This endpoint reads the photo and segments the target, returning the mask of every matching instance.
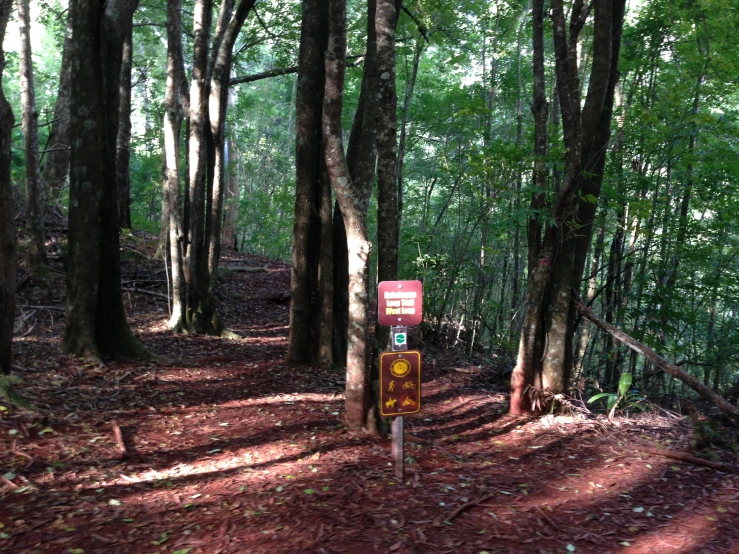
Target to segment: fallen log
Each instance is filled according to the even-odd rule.
[[[736,469],[732,466],[695,457],[685,453],[653,448],[643,448],[643,450],[651,454],[684,461],[695,465],[699,465],[711,468],[720,471],[728,473],[737,473]]]
[[[267,272],[267,266],[262,267],[242,266],[221,266],[222,271],[241,272],[252,273]]]
[[[606,322],[600,318],[589,308],[585,304],[575,291],[574,295],[576,308],[581,315],[625,345],[652,362],[666,373],[686,384],[694,390],[702,397],[711,402],[729,416],[739,422],[739,408],[735,406],[706,386],[689,374],[660,356],[647,346],[630,336],[620,329]]]

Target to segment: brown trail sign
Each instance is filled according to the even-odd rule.
[[[393,417],[392,426],[392,455],[394,462],[395,475],[398,479],[403,480],[404,442],[404,415],[419,413],[421,405],[421,354],[417,351],[407,351],[407,326],[420,324],[422,320],[422,282],[415,281],[383,281],[378,284],[378,323],[382,326],[391,326],[392,351],[380,355],[380,412],[382,416]]]
[[[380,357],[380,411],[382,416],[391,417],[414,414],[420,412],[421,402],[421,353],[417,351],[383,352]]]

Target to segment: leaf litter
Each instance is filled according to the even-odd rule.
[[[295,552],[537,552],[733,552],[739,550],[739,477],[666,459],[642,451],[647,445],[687,451],[691,431],[686,423],[649,414],[610,425],[601,420],[559,416],[536,419],[505,416],[505,386],[480,380],[480,375],[502,373],[503,361],[474,359],[422,342],[412,329],[410,343],[424,352],[424,405],[421,415],[407,418],[406,477],[399,483],[392,472],[389,441],[351,435],[343,424],[343,376],[338,372],[284,366],[289,315],[287,306],[258,297],[276,289],[289,290],[290,266],[254,256],[229,253],[223,264],[269,266],[266,273],[233,273],[221,286],[220,312],[227,325],[243,339],[171,335],[166,329],[166,305],[157,298],[132,294],[125,299],[129,320],[154,357],[146,362],[115,361],[101,367],[60,353],[63,320],[49,318],[14,346],[24,384],[18,390],[33,401],[34,409],[0,413],[0,551],[64,553],[112,552],[185,554]],[[123,266],[124,277],[158,277],[158,266]],[[127,453],[121,456],[110,422],[119,425]],[[722,462],[737,465],[730,453],[721,452]],[[37,305],[32,286],[21,292]]]

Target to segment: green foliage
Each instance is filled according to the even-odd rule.
[[[13,375],[4,375],[0,374],[0,399],[13,406],[20,407],[28,407],[29,405],[27,401],[16,393],[13,389],[14,385],[18,385],[23,382],[20,377]]]
[[[606,409],[609,420],[612,419],[616,410],[623,411],[635,410],[646,411],[646,406],[642,403],[644,399],[634,392],[629,390],[631,388],[633,376],[631,373],[623,373],[619,381],[618,390],[616,393],[611,393],[605,392],[594,395],[588,401],[589,404],[603,398],[606,398]]]

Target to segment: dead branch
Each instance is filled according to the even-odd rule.
[[[111,425],[116,443],[118,448],[120,458],[125,458],[128,454],[123,438],[121,430],[117,420],[113,419],[111,422]]]
[[[557,531],[561,531],[561,530],[556,524],[543,510],[540,506],[536,505],[535,508],[546,522],[553,528]]]
[[[685,453],[647,447],[642,449],[651,454],[652,454],[675,459],[698,465],[708,467],[720,471],[728,473],[737,473],[736,469],[732,466],[695,457]]]
[[[122,290],[124,291],[137,293],[147,295],[166,300],[168,300],[168,296],[164,294],[139,288],[135,288],[123,287]]]
[[[650,360],[668,374],[689,386],[705,399],[711,402],[731,417],[739,421],[739,408],[733,405],[689,374],[660,356],[647,346],[638,341],[621,330],[599,318],[591,309],[587,307],[575,290],[574,295],[576,308],[581,315],[639,354]]]
[[[476,500],[471,501],[464,504],[460,506],[446,518],[446,521],[450,521],[453,519],[463,511],[471,507],[473,507],[495,496],[495,493],[490,493]]]
[[[251,273],[267,272],[267,266],[261,267],[239,266],[221,266],[224,271],[240,272]]]

